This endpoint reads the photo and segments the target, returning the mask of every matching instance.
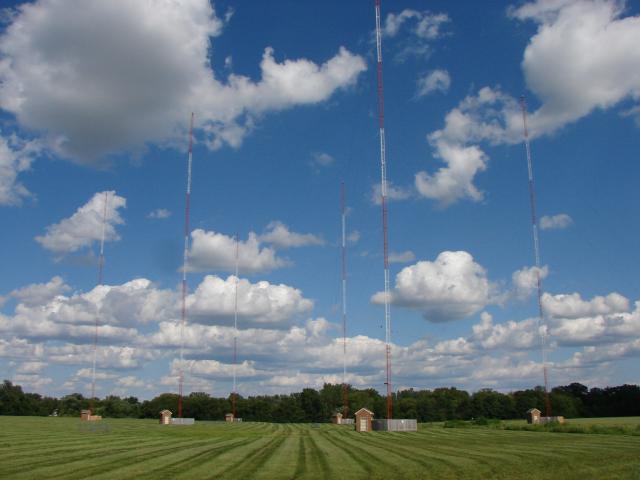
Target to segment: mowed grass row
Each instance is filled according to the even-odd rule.
[[[151,420],[105,420],[100,424],[88,424],[69,418],[0,417],[0,478],[31,479],[115,479],[128,478],[225,479],[254,478],[258,479],[329,478],[354,479],[411,478],[447,479],[640,479],[640,438],[624,435],[586,435],[513,431],[484,428],[457,429],[423,425],[418,433],[397,433],[375,432],[360,434],[345,426],[326,425],[246,423],[233,425],[213,422],[198,422],[193,426],[162,426]]]
[[[640,417],[607,417],[605,418],[582,418],[568,419],[567,424],[587,427],[593,425],[607,427],[622,427],[631,429],[640,427]],[[509,420],[504,423],[515,425],[525,425],[527,420]]]

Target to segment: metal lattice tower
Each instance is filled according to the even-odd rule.
[[[343,407],[343,416],[346,418],[349,412],[349,388],[347,382],[347,356],[346,352],[347,348],[347,289],[346,266],[346,218],[345,195],[345,184],[341,181],[341,225],[342,229],[341,248],[341,266],[342,300],[342,316],[343,338],[343,381],[342,385]]]
[[[537,324],[540,336],[540,341],[542,357],[544,382],[545,404],[545,412],[546,416],[551,416],[551,408],[549,396],[548,375],[546,344],[546,324],[542,302],[542,288],[540,250],[538,232],[538,225],[536,209],[536,200],[529,135],[527,121],[527,109],[526,100],[523,95],[520,100],[522,113],[524,142],[526,154],[528,173],[528,179],[530,202],[533,242],[535,262],[535,269],[537,289],[538,317]]]
[[[377,89],[379,124],[380,156],[381,162],[381,198],[383,233],[384,282],[385,340],[386,372],[386,386],[387,394],[386,409],[387,419],[391,419],[393,406],[391,379],[391,330],[390,297],[389,290],[390,280],[388,254],[388,225],[387,202],[387,168],[384,118],[384,99],[383,76],[381,18],[381,0],[375,0],[376,30],[377,64]]]
[[[104,248],[106,228],[107,214],[108,196],[109,192],[105,190],[104,194],[103,209],[102,224],[100,248],[98,264],[98,281],[97,285],[100,286],[103,284],[104,256]],[[95,397],[96,375],[97,351],[98,329],[100,312],[98,311],[96,315],[95,322],[93,349],[92,377],[91,396],[91,412],[93,415],[93,402]]]
[[[189,138],[187,169],[187,182],[185,200],[184,248],[183,253],[182,283],[181,294],[181,313],[180,336],[180,353],[179,378],[178,418],[182,418],[184,373],[183,369],[184,351],[184,332],[187,315],[186,301],[187,291],[187,271],[190,225],[190,212],[191,190],[192,168],[193,132],[194,114],[192,111],[190,119]]]
[[[233,380],[232,403],[232,410],[233,418],[236,419],[236,408],[237,386],[237,349],[238,327],[238,295],[239,273],[239,237],[236,233],[235,265],[235,281],[234,304],[234,327],[233,350]]]

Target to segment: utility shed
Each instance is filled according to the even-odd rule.
[[[172,412],[169,410],[164,409],[160,413],[160,424],[165,425],[169,425],[173,422],[171,422],[172,418]]]
[[[418,428],[417,427],[417,419],[379,419],[372,421],[372,426],[373,430],[378,431],[408,432],[416,432]]]
[[[355,413],[355,427],[357,432],[368,432],[372,430],[372,426],[373,412],[365,408],[362,408]]]
[[[540,422],[540,418],[541,412],[540,410],[536,408],[532,408],[532,409],[527,410],[526,415],[527,413],[527,423],[530,424],[539,424]]]
[[[343,417],[342,413],[338,412],[336,413],[334,413],[332,417],[332,423],[335,424],[339,425],[343,423]]]
[[[233,413],[227,413],[225,416],[225,422],[232,423],[234,422],[234,417]]]
[[[102,417],[98,415],[93,415],[91,414],[91,410],[81,410],[81,421],[98,421],[102,420]]]

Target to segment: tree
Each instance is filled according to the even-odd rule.
[[[490,389],[483,389],[474,393],[471,399],[471,406],[474,417],[478,417],[502,419],[512,418],[516,416],[515,401],[511,396],[494,391]]]
[[[163,393],[151,400],[143,402],[141,409],[143,418],[155,418],[159,416],[159,412],[166,409],[171,411],[175,415],[177,415],[178,409],[178,403],[179,395],[172,393]]]
[[[12,382],[5,380],[0,388],[0,414],[5,415],[29,415],[28,406],[25,402],[25,397],[21,387],[12,384]]]
[[[331,384],[325,383],[319,393],[324,414],[330,416],[334,413],[339,411],[342,412],[343,408],[343,398],[342,394],[343,390],[341,384]],[[354,411],[349,404],[349,416],[353,416]],[[348,384],[348,392],[350,392],[351,388]],[[351,399],[348,403],[351,404]]]
[[[514,417],[524,418],[526,417],[526,413],[529,409],[536,408],[542,412],[545,412],[545,406],[544,391],[541,386],[535,389],[531,389],[513,392],[511,395],[514,401]]]
[[[397,403],[396,411],[399,418],[418,418],[418,400],[413,397],[406,396],[399,399]]]
[[[299,400],[299,394],[290,395],[276,396],[278,400],[276,405],[272,413],[272,421],[279,423],[286,423],[290,422],[299,423],[307,421],[306,419],[304,410],[301,408]]]
[[[81,410],[89,408],[89,400],[85,398],[82,394],[78,393],[74,393],[63,397],[60,401],[60,410],[59,414],[65,416],[79,416]]]
[[[97,410],[98,413],[106,417],[119,418],[131,417],[136,418],[140,416],[140,405],[135,397],[130,397],[126,399],[122,399],[117,396],[109,396],[100,402],[100,406]]]
[[[490,389],[479,390],[473,394],[451,387],[432,390],[401,390],[393,395],[394,418],[416,418],[421,422],[467,419],[478,417],[506,419],[525,416],[527,410],[534,408],[545,411],[545,393],[542,387],[504,394]],[[256,396],[245,398],[237,396],[237,415],[247,421],[282,422],[327,422],[332,414],[342,408],[342,384],[324,384],[320,391],[307,387],[300,392],[287,395]],[[573,383],[568,385],[555,387],[550,394],[553,414],[567,417],[586,416],[640,416],[640,386],[630,385],[589,389],[582,384]],[[0,415],[49,415],[56,410],[62,415],[79,416],[80,410],[89,408],[90,400],[77,392],[58,399],[24,392],[21,387],[6,380],[0,386]],[[157,418],[160,410],[169,409],[177,416],[178,394],[164,393],[142,403],[135,397],[122,398],[114,396],[92,400],[94,412],[107,417]],[[183,416],[203,420],[221,420],[231,409],[230,398],[216,398],[202,392],[195,392],[183,398]],[[364,407],[374,412],[376,418],[386,418],[386,397],[373,388],[359,389],[349,387],[349,409],[351,414]]]

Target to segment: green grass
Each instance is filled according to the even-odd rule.
[[[607,417],[605,418],[588,418],[568,419],[567,421],[573,424],[588,425],[622,426],[640,426],[640,417]]]
[[[616,426],[631,427],[640,426],[640,417],[604,417],[602,418],[586,418],[566,419],[567,423],[573,424],[590,426],[593,425]],[[506,423],[518,425],[519,424],[526,424],[526,420],[510,420],[504,422]]]
[[[522,430],[542,432],[567,433],[592,434],[613,435],[625,435],[640,436],[640,417],[610,417],[608,418],[592,418],[568,419],[564,424],[534,425],[527,424],[525,420],[514,420],[502,422],[495,427],[509,430]]]
[[[301,424],[279,424],[247,423],[233,425],[214,422],[197,422],[195,426],[162,426],[151,420],[104,420],[101,427],[70,418],[0,417],[0,478],[23,479],[214,479],[391,479],[582,479],[640,479],[640,437],[624,435],[588,435],[504,430],[480,427],[444,429],[442,425],[421,425],[418,433],[397,433],[373,432],[360,434],[345,426],[323,425],[319,428]]]

